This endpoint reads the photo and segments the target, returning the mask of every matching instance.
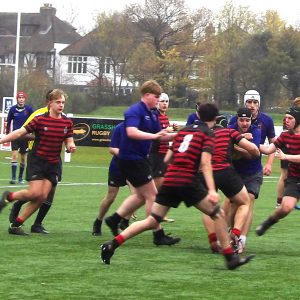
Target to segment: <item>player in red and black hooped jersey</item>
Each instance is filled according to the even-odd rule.
[[[35,117],[30,123],[24,126],[28,133],[35,132],[35,140],[31,155],[36,155],[41,158],[46,160],[51,163],[58,163],[60,159],[60,155],[63,143],[65,139],[73,137],[72,121],[63,114],[60,119],[56,119],[49,116],[49,111],[43,115]]]
[[[260,151],[265,154],[274,153],[281,160],[287,160],[289,163],[287,177],[284,183],[284,191],[281,205],[263,222],[256,228],[257,235],[261,236],[273,225],[286,216],[293,210],[300,198],[300,132],[300,107],[292,107],[287,110],[285,116],[287,131],[282,132],[275,142],[269,145],[260,145]],[[281,150],[286,147],[286,154]]]
[[[173,162],[169,164],[164,177],[164,186],[184,186],[188,184],[192,184],[198,171],[202,152],[206,152],[212,154],[214,145],[213,133],[204,122],[199,122],[199,124],[190,125],[179,131],[173,142],[171,149],[173,153]]]
[[[199,106],[199,113],[203,121],[180,130],[173,141],[173,147],[169,149],[166,157],[166,161],[172,161],[168,167],[165,175],[166,178],[158,193],[155,201],[151,209],[151,214],[145,219],[141,221],[133,223],[114,239],[101,245],[101,259],[106,264],[110,264],[110,260],[116,249],[127,240],[144,231],[155,228],[164,218],[171,207],[177,208],[182,201],[187,206],[193,206],[199,210],[209,215],[214,219],[228,269],[234,269],[250,261],[253,256],[242,258],[233,252],[224,216],[218,205],[219,196],[216,192],[212,174],[211,159],[211,155],[213,148],[213,132],[209,129],[214,126],[218,110],[214,104],[206,103]]]
[[[256,145],[245,138],[237,130],[230,128],[224,128],[218,125],[214,127],[215,141],[215,149],[212,158],[212,165],[214,178],[217,190],[220,189],[223,193],[236,208],[235,212],[234,222],[231,226],[231,238],[236,251],[239,251],[239,240],[241,232],[250,208],[250,199],[246,188],[242,180],[232,165],[232,156],[235,144],[236,145],[245,150],[253,157],[259,157],[260,153]],[[218,252],[217,235],[216,235],[213,221],[205,215],[203,215],[203,220],[208,236],[210,247],[213,253]],[[251,111],[246,108],[241,108],[238,112],[238,116],[242,116],[249,119],[251,123]],[[223,207],[227,215],[229,215],[229,203],[225,202]]]
[[[77,151],[72,134],[72,122],[62,115],[65,103],[65,97],[64,92],[58,89],[54,89],[49,95],[49,113],[35,118],[28,124],[0,139],[0,143],[4,143],[8,141],[15,140],[29,133],[34,132],[37,140],[35,155],[28,156],[28,166],[26,172],[26,178],[29,183],[29,189],[13,192],[5,191],[2,195],[0,202],[0,211],[8,202],[12,202],[16,200],[29,201],[26,207],[10,226],[10,228],[14,228],[15,232],[22,230],[21,227],[25,220],[31,216],[41,205],[47,198],[53,186],[57,184],[60,171],[60,152],[63,142],[70,153]]]

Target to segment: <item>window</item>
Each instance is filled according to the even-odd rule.
[[[75,74],[87,73],[87,57],[77,56],[70,56],[68,59],[68,73],[77,73]]]

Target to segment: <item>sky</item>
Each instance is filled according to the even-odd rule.
[[[138,3],[143,4],[144,0],[69,0],[31,0],[27,1],[21,0],[1,0],[0,9],[1,12],[17,12],[18,10],[21,12],[39,12],[39,8],[45,3],[50,3],[57,9],[56,16],[65,21],[71,22],[74,27],[78,28],[78,30],[87,32],[93,29],[95,22],[95,16],[102,12],[122,11],[127,4]],[[234,5],[248,6],[254,13],[263,13],[268,10],[276,10],[279,14],[281,18],[291,25],[300,25],[300,1],[294,0],[232,0]],[[186,5],[191,9],[196,9],[201,7],[205,7],[212,10],[215,14],[219,12],[226,2],[225,0],[185,0]]]

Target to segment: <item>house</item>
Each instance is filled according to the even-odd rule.
[[[50,4],[44,4],[39,13],[21,13],[20,30],[19,70],[19,75],[25,75],[32,71],[37,70],[45,72],[49,77],[54,79],[56,75],[56,60],[61,50],[82,37],[77,33],[75,28],[67,22],[63,21],[56,17],[56,9]],[[9,65],[15,63],[17,27],[17,13],[10,13],[0,12],[0,69],[1,71]]]
[[[114,77],[114,73],[111,67],[110,58],[101,58],[101,46],[99,40],[95,38],[96,30],[93,31],[82,37],[72,25],[56,17],[56,9],[50,4],[44,4],[39,13],[21,13],[20,38],[19,65],[19,76],[23,76],[37,70],[41,71],[51,78],[55,84],[62,85],[93,86],[99,85],[101,80],[101,85],[108,86],[112,86],[113,77],[116,78],[116,85],[121,85],[120,80],[121,76],[118,74]],[[17,13],[10,13],[0,12],[0,72],[4,71],[8,68],[15,64],[16,43],[17,29]],[[132,89],[132,83],[122,81],[123,88],[122,93],[127,94],[131,93]]]

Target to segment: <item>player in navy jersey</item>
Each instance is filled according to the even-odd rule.
[[[240,235],[248,214],[250,205],[250,199],[246,188],[242,180],[235,169],[233,167],[231,158],[235,147],[237,146],[247,152],[248,156],[252,158],[260,157],[260,153],[258,147],[249,141],[240,133],[236,129],[230,128],[224,128],[221,126],[214,126],[215,142],[215,148],[212,157],[212,162],[213,172],[216,188],[221,190],[234,206],[235,208],[235,212],[230,231],[233,245],[236,251],[238,251]],[[208,234],[208,238],[210,243],[211,249],[213,253],[218,253],[219,249],[217,241],[217,237],[214,229],[214,225],[211,219],[207,216],[203,214],[203,221]],[[242,116],[245,109],[251,116],[251,112],[245,108],[240,109],[242,110],[238,110],[238,116]],[[229,209],[225,209],[226,213],[229,214]]]
[[[116,198],[119,191],[119,188],[124,186],[128,184],[124,175],[120,171],[118,166],[118,162],[119,146],[122,136],[124,126],[124,122],[120,122],[114,129],[112,134],[111,141],[109,147],[109,151],[113,156],[110,163],[109,167],[108,176],[108,189],[107,193],[100,203],[99,212],[97,217],[93,224],[93,228],[92,235],[98,236],[102,234],[102,230],[101,230],[103,218]],[[123,229],[129,225],[129,221],[130,215],[123,219]],[[130,189],[132,194],[134,193],[134,188],[129,184]]]
[[[281,160],[285,160],[289,161],[287,178],[285,180],[283,197],[281,205],[262,223],[256,228],[256,234],[260,236],[264,234],[270,227],[289,214],[294,208],[300,198],[300,151],[300,107],[292,107],[286,111],[285,118],[286,126],[288,130],[281,133],[274,143],[270,144],[269,146],[265,145],[260,145],[260,151],[265,154],[268,154],[276,152],[276,156]],[[286,153],[282,153],[282,149],[286,149]]]
[[[7,120],[6,134],[9,134],[11,127],[11,122],[13,122],[12,131],[16,130],[23,126],[24,123],[31,114],[32,114],[33,110],[31,106],[25,104],[27,97],[26,93],[22,91],[19,91],[16,96],[17,104],[11,107],[8,113]],[[26,160],[26,156],[28,144],[27,140],[23,139],[19,139],[11,142],[12,155],[11,164],[12,175],[11,179],[10,184],[16,184],[17,180],[18,152],[20,153],[20,159],[18,179],[18,184],[23,184],[25,183],[23,179],[23,174],[25,167]]]
[[[151,166],[152,174],[157,190],[159,189],[162,184],[164,178],[164,174],[166,170],[166,165],[164,161],[164,158],[169,148],[169,141],[160,141],[156,140],[152,142],[149,155],[149,161]],[[158,105],[157,110],[158,114],[158,118],[162,129],[166,129],[170,132],[178,131],[178,125],[174,123],[171,126],[167,112],[169,105],[169,97],[166,93],[162,93],[160,96]],[[169,222],[173,222],[174,220],[167,217],[163,220]]]
[[[249,211],[244,221],[244,225],[243,225],[239,239],[239,250],[241,254],[245,249],[247,236],[250,230],[253,218],[254,204],[259,195],[260,190],[263,180],[263,174],[261,161],[261,157],[260,155],[255,158],[249,157],[248,153],[244,152],[242,149],[236,148],[236,149],[233,161],[233,165],[235,169],[241,178],[246,188],[250,198]],[[238,131],[252,143],[258,147],[260,146],[261,140],[261,130],[255,125],[251,123],[252,113],[248,108],[244,107],[245,108],[240,108],[237,112],[237,122],[233,125],[229,125],[230,128],[234,128]]]
[[[0,200],[0,210],[10,202],[18,200],[29,201],[22,212],[10,226],[13,227],[21,227],[25,220],[29,218],[41,205],[46,199],[53,186],[57,185],[60,169],[60,155],[63,143],[65,144],[67,150],[71,153],[75,152],[76,148],[73,139],[73,125],[71,120],[62,114],[65,103],[65,97],[63,91],[55,89],[49,94],[49,112],[36,117],[26,125],[15,131],[14,131],[0,139],[0,143],[3,143],[20,138],[28,133],[35,133],[34,145],[28,158],[28,166],[26,170],[26,179],[29,183],[29,189],[13,192],[5,191]]]
[[[119,167],[121,172],[125,177],[135,188],[138,197],[131,195],[125,199],[115,213],[109,217],[105,218],[105,222],[112,232],[114,236],[118,235],[119,224],[122,218],[132,214],[140,207],[145,204],[146,214],[149,214],[157,193],[157,190],[152,175],[150,164],[148,158],[150,147],[153,140],[170,141],[175,135],[175,133],[168,133],[166,129],[161,129],[157,114],[153,111],[157,106],[159,98],[162,92],[161,86],[155,80],[149,80],[142,85],[140,90],[141,94],[141,101],[129,107],[124,114],[124,128],[122,132],[122,138],[119,145]],[[153,241],[155,245],[169,245],[177,243],[181,240],[167,235],[159,224],[153,233],[154,238]]]
[[[254,256],[249,256],[241,259],[238,254],[234,254],[233,249],[231,246],[224,215],[218,204],[219,196],[216,192],[212,173],[211,160],[211,156],[214,146],[214,142],[213,133],[210,128],[214,126],[218,110],[214,104],[207,103],[200,105],[199,111],[201,120],[198,124],[188,126],[178,132],[173,141],[172,147],[168,151],[165,160],[170,163],[165,174],[165,178],[161,188],[157,195],[149,216],[144,220],[133,223],[113,240],[105,243],[101,247],[101,259],[106,264],[110,264],[110,260],[116,249],[127,240],[144,231],[152,229],[157,227],[166,215],[171,206],[177,208],[182,201],[188,207],[193,206],[199,210],[211,216],[215,221],[217,234],[220,241],[227,264],[227,269],[234,269],[248,262]]]
[[[260,144],[264,144],[267,137],[269,142],[270,143],[275,141],[275,130],[273,121],[271,117],[264,113],[259,110],[260,106],[261,98],[259,93],[255,90],[248,90],[244,96],[244,105],[251,110],[252,115],[252,119],[251,123],[257,126],[261,131],[261,139]],[[263,167],[263,174],[267,176],[271,174],[272,169],[272,165],[274,158],[274,154],[269,155],[266,163]],[[233,125],[237,122],[237,117],[235,116],[229,120],[229,125]]]
[[[197,102],[195,108],[195,112],[190,114],[188,117],[186,124],[186,126],[189,125],[193,124],[196,120],[200,120],[200,118],[198,112],[199,107],[201,104],[201,102]]]

